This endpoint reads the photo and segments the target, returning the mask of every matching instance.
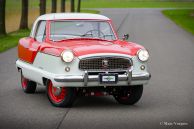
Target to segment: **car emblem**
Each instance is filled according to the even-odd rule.
[[[102,66],[103,68],[107,68],[109,64],[107,63],[109,63],[108,60],[104,59],[103,61],[102,59]]]

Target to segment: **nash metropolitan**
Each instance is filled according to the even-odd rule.
[[[38,17],[33,26],[30,36],[19,40],[18,49],[18,58],[16,62],[16,66],[21,76],[21,86],[25,93],[34,93],[38,84],[46,86],[46,90],[49,101],[55,106],[60,107],[68,107],[72,105],[77,96],[95,96],[112,95],[120,104],[133,105],[141,98],[143,91],[143,85],[148,83],[151,76],[149,72],[148,73],[147,63],[149,56],[148,51],[141,45],[127,41],[128,35],[124,35],[122,40],[118,39],[118,36],[113,27],[111,19],[105,16],[96,14],[76,13],[55,13],[53,14],[48,14]]]

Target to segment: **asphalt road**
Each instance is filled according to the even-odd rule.
[[[126,33],[130,33],[130,41],[136,42],[145,46],[149,50],[151,57],[149,62],[150,70],[152,74],[152,78],[149,84],[144,87],[144,92],[141,100],[135,106],[127,106],[118,104],[112,97],[82,97],[78,99],[72,108],[57,108],[50,105],[45,93],[45,88],[40,86],[37,90],[35,94],[25,94],[18,85],[18,76],[15,67],[15,61],[17,57],[17,53],[16,48],[10,50],[4,53],[0,54],[0,129],[127,129],[176,128],[189,129],[194,128],[194,67],[194,36],[180,28],[160,13],[160,9],[101,9],[102,13],[112,18],[119,35]],[[170,125],[164,125],[166,121]],[[174,125],[179,123],[183,125]]]

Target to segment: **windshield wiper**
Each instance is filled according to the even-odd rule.
[[[53,40],[51,41],[57,42],[61,42],[69,40],[94,40],[107,41],[106,39],[94,38],[90,38],[86,37],[88,38],[84,37],[85,38],[81,37],[79,38],[72,38],[59,40]]]

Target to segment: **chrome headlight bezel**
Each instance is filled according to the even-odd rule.
[[[137,56],[140,61],[144,62],[148,61],[149,57],[149,52],[145,49],[141,49],[137,52]]]
[[[61,53],[61,57],[62,61],[67,62],[65,63],[69,63],[73,61],[74,59],[74,55],[72,51],[70,50],[66,50]]]

